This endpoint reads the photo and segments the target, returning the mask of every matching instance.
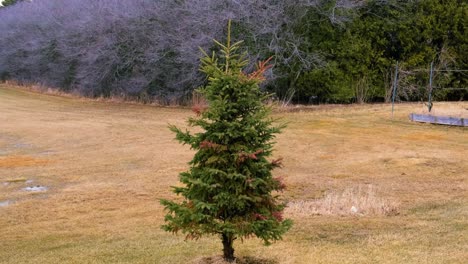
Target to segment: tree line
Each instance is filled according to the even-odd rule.
[[[222,39],[227,21],[233,19],[233,38],[245,40],[245,50],[253,62],[273,56],[274,68],[267,73],[268,80],[262,89],[275,93],[278,98],[289,98],[298,103],[345,103],[389,100],[393,83],[396,63],[399,63],[398,94],[399,100],[423,100],[427,95],[430,63],[434,64],[435,99],[461,100],[468,98],[468,72],[443,70],[468,69],[468,34],[466,30],[468,15],[468,3],[463,0],[305,0],[280,1],[276,0],[157,0],[53,0],[9,1],[9,5],[0,9],[0,78],[29,83],[33,82],[92,97],[120,96],[149,102],[155,100],[167,103],[189,97],[194,89],[207,83],[199,71],[199,47],[211,51],[217,51],[211,39]]]

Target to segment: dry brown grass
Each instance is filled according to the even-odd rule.
[[[97,101],[39,94],[0,84],[0,159],[9,166],[0,166],[0,203],[7,201],[0,209],[0,263],[195,263],[216,261],[221,249],[218,239],[210,237],[195,241],[184,241],[184,236],[175,236],[160,230],[164,214],[158,202],[159,198],[174,198],[169,187],[178,184],[178,172],[185,170],[193,152],[175,142],[167,127],[168,123],[184,126],[184,120],[194,114],[188,109],[170,108]],[[274,173],[284,178],[289,187],[283,194],[290,204],[299,204],[303,201],[319,201],[323,203],[335,196],[346,210],[348,199],[369,200],[368,207],[378,211],[358,216],[338,213],[322,214],[290,214],[296,224],[283,241],[264,248],[257,239],[236,243],[236,254],[247,263],[464,263],[468,256],[468,198],[467,170],[468,137],[466,128],[460,128],[412,123],[408,121],[408,114],[422,108],[422,104],[400,104],[392,120],[390,105],[331,106],[275,112],[275,116],[289,123],[288,128],[278,137],[276,156],[283,156],[285,168]],[[379,204],[396,204],[399,214],[378,213]],[[454,103],[437,103],[434,109],[458,107],[467,108],[467,102]],[[50,187],[47,192],[24,192],[23,188],[38,185]],[[372,192],[367,189],[371,184]]]
[[[372,216],[379,215],[390,216],[398,214],[398,205],[379,197],[372,185],[363,186],[361,185],[356,187],[346,189],[342,192],[337,192],[335,191],[329,192],[322,198],[311,200],[297,200],[289,203],[285,211],[287,217],[295,217],[295,218],[307,216],[320,215],[330,215],[343,216],[347,215],[364,216]]]
[[[433,106],[433,108],[430,113],[426,105],[421,105],[420,109],[415,109],[415,113],[426,114],[428,114],[438,116],[447,116],[463,118],[468,118],[468,109],[467,105],[463,103],[453,104],[441,104],[436,102]],[[441,105],[444,107],[437,107]]]

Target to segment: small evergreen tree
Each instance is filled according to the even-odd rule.
[[[162,205],[169,211],[165,218],[164,230],[176,233],[180,231],[186,235],[188,239],[197,239],[204,235],[219,235],[222,241],[224,260],[234,261],[233,240],[257,236],[267,244],[279,239],[293,225],[289,219],[283,219],[282,212],[285,206],[276,193],[286,187],[280,178],[274,178],[271,173],[274,168],[281,166],[281,159],[270,161],[266,159],[272,154],[273,140],[282,127],[274,125],[274,120],[269,117],[270,109],[262,103],[269,96],[263,94],[259,87],[265,71],[269,68],[267,61],[259,63],[256,71],[250,74],[244,74],[242,70],[248,63],[239,52],[241,41],[231,45],[229,21],[227,43],[224,45],[214,40],[220,51],[209,56],[203,51],[206,57],[201,60],[201,71],[207,75],[209,83],[198,91],[206,98],[208,105],[206,109],[198,107],[193,108],[197,116],[188,120],[189,126],[201,128],[203,132],[193,134],[173,126],[169,128],[176,133],[176,139],[182,143],[187,144],[197,151],[190,163],[190,170],[180,174],[180,181],[186,186],[182,187],[174,187],[174,192],[185,199],[180,202],[161,200]]]

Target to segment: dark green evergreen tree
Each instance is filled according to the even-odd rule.
[[[7,6],[12,5],[18,2],[18,0],[3,0],[2,3],[3,6]]]
[[[292,224],[291,220],[283,219],[282,212],[286,204],[279,199],[278,192],[286,188],[281,179],[272,177],[272,169],[281,166],[281,159],[270,161],[266,159],[272,155],[273,140],[282,127],[274,124],[274,120],[269,117],[270,109],[262,103],[268,96],[259,89],[259,84],[263,79],[264,72],[269,68],[267,61],[259,63],[256,71],[249,74],[243,73],[243,69],[248,63],[239,51],[241,41],[231,45],[229,22],[228,29],[228,39],[225,45],[215,41],[220,51],[202,59],[201,71],[207,75],[207,85],[198,91],[207,99],[208,105],[207,109],[195,108],[197,116],[188,120],[189,126],[201,128],[202,132],[194,133],[183,131],[174,126],[169,127],[176,133],[177,140],[197,151],[190,163],[190,169],[180,174],[180,180],[185,187],[174,187],[174,192],[184,198],[181,202],[165,200],[160,201],[168,212],[165,218],[164,230],[176,233],[180,231],[190,239],[196,239],[206,235],[216,235],[221,238],[223,246],[223,256],[228,261],[234,261],[233,240],[256,236],[268,244],[272,241],[279,240]]]

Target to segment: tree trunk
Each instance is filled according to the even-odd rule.
[[[223,258],[228,262],[232,262],[235,260],[234,253],[233,243],[234,239],[232,235],[224,233],[222,234],[223,252]]]

